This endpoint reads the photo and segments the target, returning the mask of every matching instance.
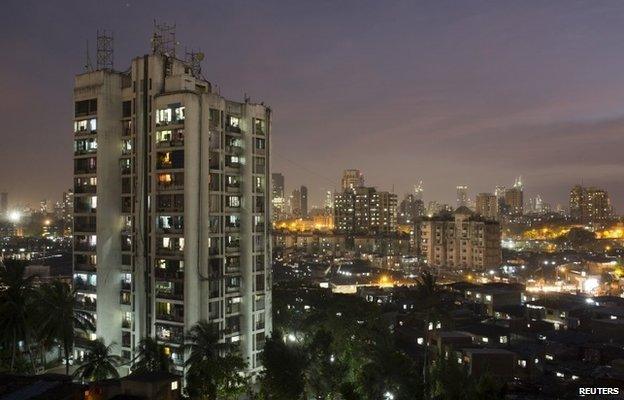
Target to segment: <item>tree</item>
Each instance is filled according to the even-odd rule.
[[[159,344],[153,337],[144,337],[139,343],[137,347],[137,354],[132,367],[133,372],[138,372],[140,373],[166,371],[170,373],[172,365],[172,359],[166,354],[164,346]]]
[[[119,374],[117,368],[121,360],[118,356],[111,354],[113,343],[107,346],[101,338],[89,342],[88,350],[83,363],[77,369],[72,376],[79,379],[84,382],[87,381],[98,381],[110,378],[118,378]]]
[[[245,364],[241,357],[234,350],[232,345],[220,341],[218,327],[203,320],[192,327],[187,334],[184,348],[188,356],[185,365],[187,369],[187,394],[194,399],[216,400],[218,398],[235,398],[244,393],[248,382],[242,374]]]
[[[315,333],[310,342],[306,347],[306,352],[309,358],[306,374],[306,382],[309,392],[315,395],[315,399],[337,399],[340,392],[341,384],[345,380],[347,367],[343,361],[338,358],[332,334],[324,329],[320,329]]]
[[[305,375],[306,362],[304,354],[297,348],[289,346],[285,343],[280,332],[276,330],[266,341],[261,357],[262,363],[264,367],[260,380],[262,398],[272,400],[294,400],[301,399],[305,388]]]
[[[0,294],[0,338],[3,344],[9,348],[11,353],[10,370],[12,373],[15,369],[18,353],[18,342],[23,341],[29,349],[29,345],[33,335],[33,329],[34,323],[33,319],[35,308],[33,300],[33,295],[34,291],[33,286],[34,276],[25,277],[25,271],[26,263],[12,260],[5,260],[4,265],[0,265],[0,284],[3,288]],[[31,362],[34,370],[33,358],[31,353]]]
[[[38,324],[37,333],[41,342],[59,342],[63,347],[66,370],[66,374],[69,374],[69,360],[77,330],[86,331],[95,329],[92,316],[86,312],[75,309],[76,296],[76,292],[71,290],[68,284],[59,281],[55,281],[49,284],[44,285],[37,291],[37,302],[38,312],[37,318]]]

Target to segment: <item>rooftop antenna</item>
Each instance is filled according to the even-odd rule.
[[[189,50],[185,49],[185,60],[189,67],[192,75],[196,78],[200,78],[201,74],[201,62],[205,57],[203,52],[187,51]]]
[[[154,32],[152,38],[152,53],[174,58],[176,57],[176,48],[177,44],[176,37],[176,24],[171,25],[166,23],[159,23],[154,19]]]
[[[91,62],[90,55],[89,46],[89,42],[90,41],[86,40],[86,58],[85,60],[86,62],[84,66],[86,71],[88,72],[92,72],[93,70],[93,66]]]
[[[105,30],[101,31],[97,30],[96,66],[97,70],[113,70],[113,54],[113,37],[112,32],[108,32]]]

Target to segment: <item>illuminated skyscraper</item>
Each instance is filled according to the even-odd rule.
[[[342,191],[344,191],[348,189],[352,189],[364,186],[364,177],[360,170],[356,169],[348,169],[344,170],[342,179],[341,183]]]
[[[479,193],[476,197],[476,213],[488,219],[494,220],[498,218],[498,200],[496,195],[491,193]]]
[[[464,185],[460,185],[456,187],[457,193],[457,207],[468,206],[468,186]]]
[[[570,192],[570,216],[577,221],[585,223],[602,222],[608,220],[613,216],[613,212],[608,192],[604,190],[593,187],[586,188],[578,185],[572,188]]]

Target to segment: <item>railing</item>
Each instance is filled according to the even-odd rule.
[[[167,147],[183,147],[184,145],[184,140],[177,139],[175,140],[163,140],[156,143],[156,147],[160,148]]]
[[[76,194],[87,193],[96,193],[97,189],[97,185],[75,185],[74,187],[74,191]]]
[[[184,322],[184,316],[179,314],[156,314],[156,319],[159,320],[167,321],[180,322]]]

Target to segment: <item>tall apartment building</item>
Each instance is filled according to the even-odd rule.
[[[334,224],[337,231],[342,233],[357,234],[382,233],[392,233],[396,231],[397,227],[397,195],[388,192],[378,191],[373,187],[358,187],[351,190],[345,190],[344,192],[335,194],[334,217]]]
[[[479,193],[476,197],[476,213],[486,218],[494,220],[498,218],[499,207],[498,199],[496,195],[491,193]]]
[[[570,190],[570,214],[572,218],[580,222],[586,223],[591,222],[602,222],[608,220],[613,216],[613,212],[608,192],[604,190],[593,187],[584,187],[577,185]]]
[[[364,186],[364,177],[360,170],[356,169],[348,169],[343,171],[343,176],[341,182],[341,187],[343,191],[360,187]]]
[[[271,181],[272,195],[271,199],[272,207],[272,211],[271,216],[273,221],[285,218],[285,208],[286,204],[285,191],[285,182],[284,175],[280,173],[272,173],[271,176],[272,177]]]
[[[452,214],[443,214],[423,220],[420,225],[420,250],[422,255],[430,266],[460,269],[483,270],[500,266],[502,260],[501,247],[501,231],[499,223],[477,216],[466,207],[460,207]]]
[[[523,191],[521,187],[513,187],[505,190],[504,199],[505,213],[511,217],[515,217],[523,215],[524,208]]]
[[[468,186],[464,185],[460,185],[456,187],[457,200],[456,198],[457,207],[468,206],[469,199],[468,198]]]
[[[0,192],[0,220],[1,220],[8,217],[8,193],[6,192]]]
[[[303,218],[307,218],[309,209],[308,208],[308,190],[306,186],[301,186],[300,189],[300,203],[301,217]]]
[[[78,308],[94,313],[97,317],[96,331],[77,343],[97,337],[118,345],[113,350],[127,360],[133,359],[135,347],[143,336],[151,336],[166,345],[176,367],[181,371],[184,361],[180,348],[185,332],[202,319],[218,325],[221,340],[239,347],[250,373],[258,371],[260,354],[266,336],[271,330],[271,286],[269,225],[270,199],[268,192],[271,110],[262,104],[230,101],[218,94],[192,63],[181,61],[171,54],[155,50],[153,54],[136,57],[126,72],[103,69],[78,75],[75,79],[74,160],[74,280],[78,295]],[[79,347],[75,356],[79,358],[84,353]]]
[[[415,194],[409,194],[406,195],[399,205],[398,209],[397,218],[397,222],[400,224],[411,224],[415,222],[418,217],[425,215],[425,208],[422,200],[417,198]]]

